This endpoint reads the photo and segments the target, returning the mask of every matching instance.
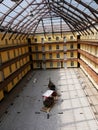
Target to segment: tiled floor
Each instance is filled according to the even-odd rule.
[[[23,90],[19,95],[19,97],[16,97],[12,105],[11,104],[7,110],[7,111],[0,119],[0,130],[98,130],[98,124],[94,114],[93,111],[92,107],[91,107],[87,96],[85,92],[83,87],[83,83],[84,77],[82,77],[82,82],[79,76],[79,74],[80,74],[78,69],[74,69],[68,68],[70,69],[64,69],[46,70],[42,70],[34,71],[31,73],[36,73],[31,78],[28,83]],[[50,77],[55,85],[56,85],[58,92],[61,96],[59,97],[57,102],[55,104],[51,110],[49,114],[49,119],[47,119],[47,113],[40,111],[43,106],[42,94],[48,89],[47,86],[49,81],[49,77]],[[33,82],[35,78],[38,79],[36,83]]]

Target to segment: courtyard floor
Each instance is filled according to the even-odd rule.
[[[58,69],[44,70],[40,70],[32,71],[25,81],[25,85],[23,89],[17,95],[14,99],[12,103],[7,107],[7,109],[0,119],[0,130],[98,130],[98,124],[97,119],[98,112],[97,114],[98,106],[98,93],[86,76],[83,73],[80,69],[74,68],[75,69],[70,68],[68,69]],[[50,77],[52,81],[56,86],[57,90],[60,96],[59,95],[58,99],[49,113],[49,118],[47,118],[47,113],[41,111],[41,110],[43,106],[43,100],[42,96],[44,92],[49,89],[48,88],[49,79]],[[33,82],[35,81],[35,78],[37,82]]]

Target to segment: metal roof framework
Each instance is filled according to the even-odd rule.
[[[1,0],[0,3],[0,31],[4,33],[2,39],[5,37],[8,32],[12,34],[10,35],[9,39],[13,38],[13,34],[17,34],[15,38],[17,38],[18,35],[21,34],[20,37],[23,37],[28,36],[32,34],[34,35],[37,34],[43,34],[46,36],[47,33],[52,33],[52,34],[54,38],[54,33],[61,33],[61,37],[63,32],[71,31],[74,32],[78,32],[78,34],[82,35],[86,35],[92,33],[94,33],[92,29],[93,27],[98,33],[98,28],[95,26],[98,25],[98,4],[97,0],[51,0]]]

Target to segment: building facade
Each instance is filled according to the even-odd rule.
[[[9,93],[22,79],[30,70],[37,69],[44,69],[67,68],[72,67],[72,68],[76,67],[80,67],[97,89],[98,89],[98,40],[94,41],[88,39],[88,40],[83,37],[83,39],[77,39],[77,35],[73,36],[70,32],[61,36],[60,34],[55,34],[54,37],[50,34],[46,36],[42,35],[37,35],[33,37],[31,35],[28,39],[26,38],[20,38],[20,36],[18,36],[15,40],[15,36],[12,37],[14,38],[9,40],[9,35],[11,34],[7,34],[5,38],[2,41],[2,32],[0,35],[0,101],[4,98],[4,94],[5,92]]]

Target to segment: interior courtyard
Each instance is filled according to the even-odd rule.
[[[96,0],[76,0],[8,0],[1,0],[0,3],[0,130],[98,130],[98,1]],[[50,107],[45,107],[51,102],[44,102],[48,99],[52,99],[53,103]],[[53,88],[48,88],[51,84]]]

